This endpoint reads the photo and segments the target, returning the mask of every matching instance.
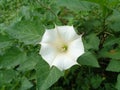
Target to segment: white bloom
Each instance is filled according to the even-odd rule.
[[[84,53],[84,48],[82,40],[82,35],[77,35],[73,27],[74,26],[55,26],[55,28],[53,29],[48,30],[48,29],[46,30],[44,34],[41,43],[40,41],[41,47],[40,54],[45,61],[51,66],[55,66],[61,70],[65,70],[76,64],[78,64],[77,62],[77,58]]]

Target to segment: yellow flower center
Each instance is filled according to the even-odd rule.
[[[57,48],[58,52],[63,53],[67,51],[68,50],[68,46],[66,45],[58,45]]]
[[[63,45],[60,49],[60,52],[66,52],[68,48],[68,46],[67,45]]]
[[[59,53],[63,53],[67,51],[68,49],[68,43],[64,42],[62,39],[58,38],[53,44]]]

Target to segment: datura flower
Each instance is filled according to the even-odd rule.
[[[50,66],[50,67],[55,66],[62,71],[63,70],[69,69],[71,67],[76,64],[78,64],[77,62],[77,58],[83,54],[84,52],[84,48],[82,40],[82,35],[77,35],[73,27],[74,26],[55,26],[55,28],[53,29],[47,29],[44,34],[40,43],[41,44],[41,48],[39,53],[42,57]]]

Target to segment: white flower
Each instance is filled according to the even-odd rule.
[[[48,29],[50,30],[47,29],[44,34],[41,43],[40,41],[41,47],[41,48],[40,52],[39,52],[42,57],[50,66],[50,67],[55,66],[61,70],[65,70],[76,64],[78,64],[77,62],[77,58],[84,53],[84,48],[82,40],[82,35],[77,35],[73,27],[74,26],[55,26],[55,28],[53,29]]]

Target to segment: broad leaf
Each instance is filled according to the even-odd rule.
[[[13,24],[9,27],[8,28],[7,32],[13,37],[13,38],[18,39],[22,42],[24,42],[26,44],[38,44],[39,43],[44,32],[42,24],[38,21],[34,21],[36,20],[32,21],[23,21]]]
[[[108,17],[107,22],[109,23],[108,26],[110,28],[114,31],[116,32],[120,31],[120,12],[116,11],[114,11],[112,15]]]
[[[26,60],[26,53],[21,51],[17,48],[11,48],[6,52],[8,53],[6,53],[2,56],[0,56],[0,68],[13,68]]]
[[[25,77],[24,76],[21,80],[21,86],[20,90],[27,90],[33,86],[31,82]]]
[[[31,55],[30,53],[30,55],[26,57],[26,61],[25,61],[22,63],[21,64],[18,68],[17,70],[23,71],[27,71],[30,70],[35,69],[35,67],[39,60],[39,55],[37,54],[32,53]]]
[[[79,56],[78,63],[81,65],[86,65],[95,67],[99,67],[99,65],[96,57],[94,56],[96,55],[91,54],[93,53],[87,52],[84,54],[80,57]]]
[[[105,48],[106,49],[101,49],[103,50],[99,51],[99,57],[102,57],[115,59],[120,59],[120,52],[119,54],[120,50],[120,49],[116,49],[108,50]]]
[[[95,34],[91,34],[86,37],[85,38],[84,44],[86,49],[90,49],[97,50],[98,49],[100,40],[99,39]]]
[[[4,35],[0,34],[0,49],[5,48],[12,45],[12,40],[6,35]]]
[[[63,72],[62,72],[55,67],[50,68],[48,64],[44,61],[41,59],[40,60],[40,61],[37,65],[37,86],[38,90],[45,90],[49,88],[51,86],[62,76],[63,76]]]
[[[10,48],[8,47],[12,46],[12,42],[13,44],[12,40],[13,39],[11,39],[6,35],[4,35],[0,34],[0,53],[1,51],[0,55],[6,48]]]
[[[13,79],[15,79],[17,74],[14,70],[10,69],[6,70],[0,70],[0,86],[3,85],[10,83]]]
[[[103,5],[106,3],[106,0],[85,0],[88,1],[93,2],[98,4]]]
[[[104,45],[102,46],[106,47],[110,47],[115,44],[119,44],[120,42],[120,38],[114,37],[108,37],[104,43]]]
[[[90,2],[77,0],[57,0],[57,5],[60,6],[66,7],[71,10],[76,12],[77,11],[87,11],[91,10],[91,6],[96,5]]]
[[[106,70],[116,72],[120,72],[120,60],[111,60]]]

